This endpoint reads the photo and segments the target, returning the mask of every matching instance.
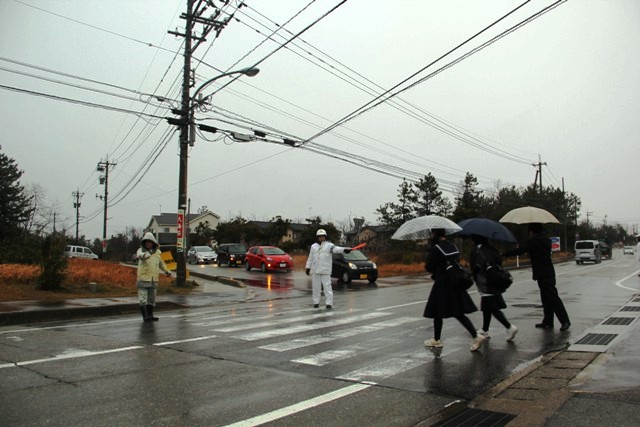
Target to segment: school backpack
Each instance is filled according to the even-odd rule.
[[[470,271],[462,266],[455,257],[459,252],[446,253],[439,244],[434,245],[438,248],[445,258],[447,264],[446,271],[448,280],[451,285],[461,289],[468,290],[474,283],[472,275]]]

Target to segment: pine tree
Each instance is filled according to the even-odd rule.
[[[19,234],[23,224],[27,222],[33,211],[30,205],[30,199],[26,196],[24,187],[20,183],[23,171],[19,170],[15,160],[0,151],[0,193],[0,238],[4,241],[13,238]]]

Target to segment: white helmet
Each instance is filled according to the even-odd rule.
[[[316,234],[317,238],[319,236],[327,236],[327,232],[323,229],[319,229]]]

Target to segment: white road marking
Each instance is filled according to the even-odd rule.
[[[213,328],[212,330],[219,332],[235,332],[245,330],[262,328],[283,325],[300,321],[309,320],[317,318],[330,318],[337,315],[347,314],[351,312],[356,312],[362,310],[354,310],[338,312],[326,310],[322,310],[324,311],[314,314],[282,319],[277,320],[253,323],[244,325],[234,326],[223,328]]]
[[[79,351],[59,355],[49,358],[39,359],[17,362],[9,364],[0,365],[0,368],[16,367],[62,360],[80,358],[99,355],[121,352],[145,348],[142,346],[131,346],[129,347],[119,348],[101,351]]]
[[[634,272],[628,276],[615,282],[615,286],[625,289],[638,292],[638,289],[631,288],[626,286],[622,285],[622,281],[623,282],[636,275],[640,273],[640,270]]]
[[[371,387],[371,384],[354,384],[295,404],[267,413],[257,416],[225,426],[226,427],[242,427],[257,426],[286,417],[321,405],[344,397],[353,394]]]
[[[240,317],[236,316],[219,316],[216,318],[210,318],[216,320],[194,323],[190,323],[195,326],[200,326],[209,327],[214,326],[227,325],[231,323],[237,323],[260,320],[267,319],[271,319],[294,313],[299,313],[313,311],[318,311],[318,308],[312,308],[306,309],[293,311],[281,312],[275,312],[270,314],[253,317],[251,315],[247,316]]]
[[[353,357],[365,352],[377,351],[387,346],[397,344],[404,341],[396,335],[393,337],[385,337],[379,338],[359,344],[351,345],[341,349],[331,350],[292,360],[292,362],[315,366],[323,366],[332,362],[342,360]]]
[[[391,309],[404,307],[413,305],[426,303],[429,300],[425,300],[421,301],[413,302],[399,305],[384,307],[376,309],[378,311],[390,310]]]
[[[210,336],[206,336],[198,337],[187,339],[173,341],[169,341],[157,343],[152,344],[155,346],[162,346],[175,344],[191,342],[199,341],[203,340],[212,339],[217,337],[216,335],[212,335]]]
[[[318,344],[359,335],[405,324],[425,320],[422,318],[399,317],[398,318],[342,330],[295,339],[266,345],[257,348],[280,352],[288,351]]]
[[[432,360],[436,357],[434,353],[427,349],[410,354],[403,357],[395,357],[376,364],[358,369],[336,377],[338,379],[361,382],[368,382],[388,378],[399,374],[408,370],[416,368]],[[461,349],[460,347],[447,345],[446,349],[441,352],[439,357],[445,356]]]
[[[40,327],[29,328],[8,330],[9,331],[0,331],[0,335],[12,333],[27,332],[34,332],[38,331],[55,329],[79,327],[97,326],[116,323],[137,322],[141,321],[137,318],[134,319],[130,319],[107,321],[86,323],[70,324],[66,324],[54,326]]]
[[[373,312],[344,318],[344,317],[333,319],[328,318],[326,322],[291,326],[286,328],[276,329],[272,329],[260,332],[252,332],[231,336],[234,338],[249,341],[259,340],[264,339],[314,330],[327,328],[335,326],[342,325],[358,321],[371,319],[383,316],[391,315],[392,313]]]

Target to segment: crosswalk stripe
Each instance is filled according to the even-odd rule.
[[[385,337],[379,338],[360,344],[351,345],[341,349],[331,350],[292,360],[292,362],[297,363],[316,366],[322,366],[337,361],[357,356],[359,354],[366,352],[379,350],[387,346],[397,344],[404,340],[396,335],[393,337]]]
[[[269,314],[252,317],[251,315],[240,317],[236,315],[230,315],[213,317],[208,319],[214,319],[216,320],[194,323],[191,324],[194,326],[208,327],[226,325],[233,323],[240,323],[244,322],[268,319],[280,317],[290,314],[307,312],[312,311],[319,311],[315,308],[309,308],[294,311],[282,312],[276,312]]]
[[[335,316],[351,313],[351,312],[362,311],[360,310],[351,310],[347,311],[324,311],[314,314],[295,317],[269,321],[260,322],[243,325],[234,326],[222,328],[213,328],[212,330],[219,332],[235,332],[245,330],[271,327],[318,318],[331,318]]]
[[[302,308],[299,306],[286,307],[288,306],[279,306],[275,307],[270,305],[256,307],[240,309],[235,308],[230,310],[211,312],[212,311],[201,313],[204,314],[214,314],[216,315],[192,319],[185,319],[189,322],[199,322],[207,320],[212,320],[226,318],[251,318],[250,315],[261,315],[266,312],[267,315],[288,314],[298,312],[317,310],[313,308]]]
[[[327,328],[335,326],[342,325],[359,321],[373,319],[378,317],[391,315],[393,313],[376,312],[372,312],[359,315],[346,317],[328,318],[326,322],[319,323],[296,325],[285,328],[272,329],[259,332],[250,332],[233,336],[233,338],[249,341],[259,340],[292,334],[314,330]]]
[[[348,329],[321,334],[265,345],[257,348],[273,351],[283,352],[323,343],[377,331],[384,329],[403,325],[405,324],[425,320],[421,318],[401,317],[398,318],[360,326]]]
[[[352,371],[336,377],[338,379],[369,383],[381,379],[385,379],[418,367],[434,359],[436,355],[427,349],[400,357],[394,357],[378,363]],[[448,349],[441,351],[439,358],[459,350],[461,347],[453,346],[447,346]]]

